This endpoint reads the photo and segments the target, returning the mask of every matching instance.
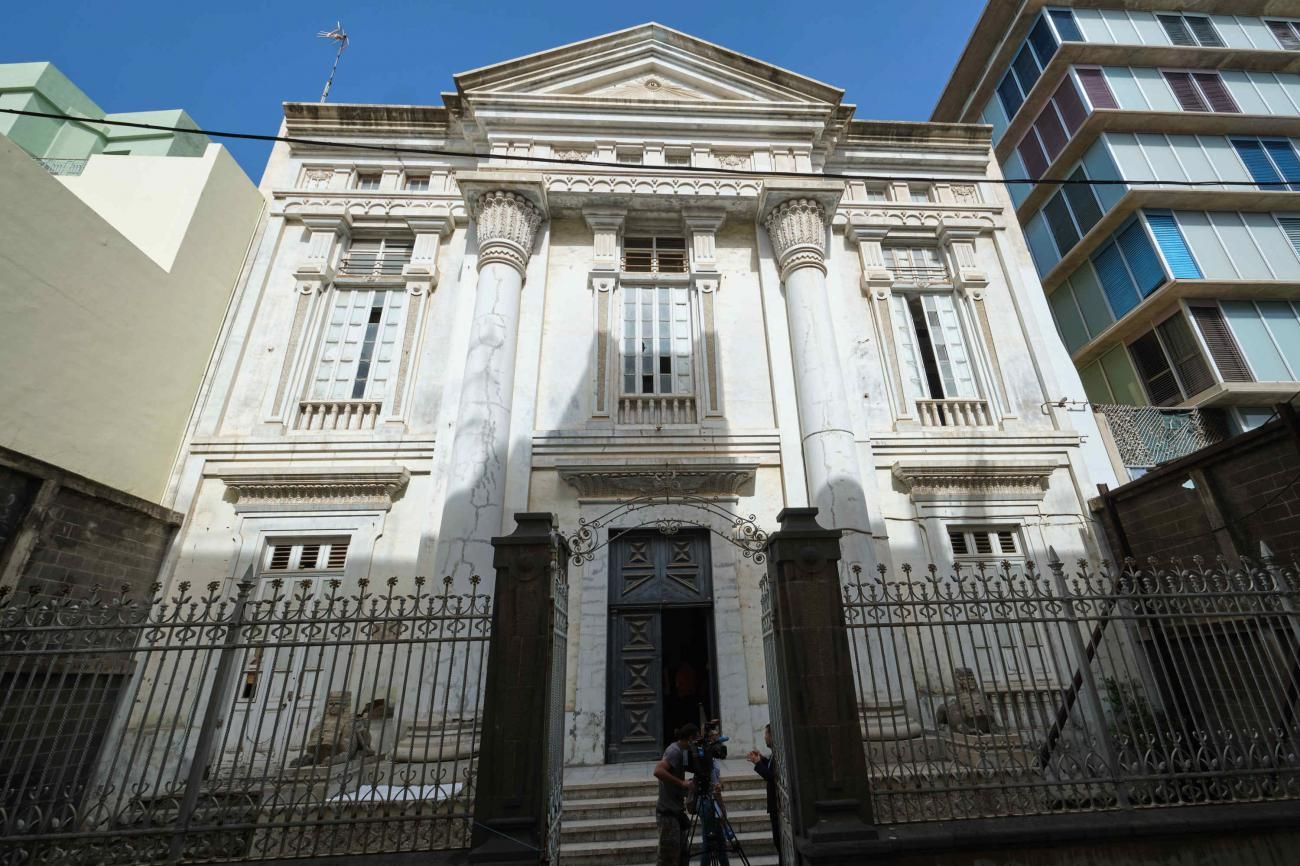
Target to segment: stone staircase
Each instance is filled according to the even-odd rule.
[[[656,857],[657,835],[654,811],[658,784],[652,777],[653,763],[566,772],[560,860],[563,866],[653,866]],[[724,761],[723,778],[724,798],[730,821],[752,866],[775,866],[777,861],[766,810],[766,785],[745,760]],[[729,856],[732,866],[742,866],[739,856]]]

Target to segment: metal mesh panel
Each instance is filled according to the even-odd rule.
[[[1148,467],[1179,458],[1227,438],[1228,432],[1221,413],[1203,410],[1172,410],[1149,406],[1136,406],[1116,404],[1096,404],[1093,408],[1105,415],[1124,465],[1132,467]]]

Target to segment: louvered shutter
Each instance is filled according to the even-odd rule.
[[[1012,62],[1012,67],[1020,84],[1022,92],[1027,96],[1037,82],[1041,74],[1038,64],[1032,53],[1030,46],[1025,44]]]
[[[1129,347],[1134,364],[1153,405],[1160,406],[1181,402],[1181,395],[1177,382],[1154,332],[1147,332],[1132,343]]]
[[[1208,111],[1209,109],[1193,82],[1189,73],[1165,71],[1163,74],[1181,108],[1186,111]]]
[[[1262,145],[1281,174],[1283,179],[1289,182],[1291,190],[1300,190],[1300,161],[1297,156],[1289,141],[1284,139],[1263,139]]]
[[[1033,48],[1041,67],[1045,67],[1057,50],[1058,46],[1055,38],[1045,18],[1040,17],[1028,35],[1028,42]]]
[[[1117,241],[1140,292],[1144,298],[1166,281],[1165,270],[1140,221],[1136,221],[1118,234]]]
[[[1163,322],[1157,327],[1161,338],[1174,362],[1174,367],[1186,396],[1190,398],[1215,384],[1215,379],[1183,314],[1179,312]]]
[[[1190,308],[1196,322],[1219,372],[1224,381],[1251,382],[1253,378],[1222,313],[1217,305],[1197,305]]]
[[[1300,255],[1300,218],[1294,217],[1279,217],[1278,221],[1287,237],[1291,243],[1297,255]]]
[[[1081,42],[1085,41],[1074,18],[1072,11],[1063,9],[1057,9],[1049,11],[1060,38],[1065,41]]]
[[[1300,50],[1300,32],[1293,28],[1290,22],[1284,21],[1268,20],[1266,24],[1278,40],[1281,47],[1286,50]]]
[[[333,400],[350,399],[371,304],[372,291],[336,291],[333,305],[323,339],[311,393],[311,399]]]
[[[1264,148],[1259,140],[1254,139],[1231,138],[1233,146],[1252,177],[1261,188],[1267,190],[1277,190],[1282,188],[1279,182],[1281,179],[1265,152]]]
[[[1159,15],[1157,16],[1165,31],[1174,45],[1185,46],[1194,46],[1198,44],[1180,15]]]
[[[1038,133],[1044,147],[1049,163],[1057,157],[1064,147],[1068,139],[1064,129],[1050,101],[1043,109],[1033,127]]]
[[[1148,222],[1174,277],[1180,279],[1199,279],[1203,276],[1182,234],[1172,213],[1168,211],[1149,211],[1145,211]]]
[[[1029,179],[1041,178],[1045,173],[1048,166],[1048,161],[1038,137],[1037,132],[1031,127],[1017,146],[1017,150],[1021,157],[1029,174]]]
[[[926,385],[917,347],[917,341],[906,299],[901,293],[896,292],[891,294],[890,302],[904,389],[905,402],[910,406],[916,399],[924,399],[930,396]]]
[[[1184,20],[1199,44],[1206,47],[1224,47],[1224,44],[1213,24],[1208,17],[1193,15],[1186,15]]]
[[[952,295],[926,294],[922,298],[931,343],[944,388],[944,398],[974,398],[978,396],[969,357],[964,344],[963,334]]]
[[[1070,135],[1074,134],[1086,118],[1087,110],[1082,101],[1073,80],[1067,75],[1058,88],[1051,101],[1056,104],[1058,110]]]
[[[1106,297],[1116,318],[1121,317],[1138,305],[1139,298],[1117,244],[1112,241],[1096,253],[1092,260]]]
[[[1044,215],[1061,255],[1065,255],[1078,243],[1079,235],[1072,220],[1063,192],[1058,192],[1043,206]]]
[[[1192,76],[1210,106],[1210,110],[1220,113],[1240,113],[1238,108],[1218,73],[1209,73],[1195,72]]]
[[[1076,68],[1076,72],[1093,109],[1115,109],[1119,107],[1117,102],[1107,83],[1104,72],[1101,68]]]
[[[1012,74],[1009,70],[997,87],[998,96],[1009,119],[1013,118],[1023,102],[1023,97]]]
[[[1063,190],[1081,232],[1086,233],[1100,220],[1102,213],[1093,189],[1087,182],[1088,179],[1083,168],[1077,168],[1068,179],[1072,182],[1064,186]]]

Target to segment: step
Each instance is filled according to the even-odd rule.
[[[621,817],[580,819],[570,820],[566,813],[561,825],[562,845],[567,849],[570,843],[596,842],[606,839],[626,839],[640,837],[652,837],[656,835],[656,826],[652,812],[644,815]],[[769,817],[765,809],[737,809],[734,804],[728,806],[728,819],[737,833],[756,832],[770,828]]]
[[[657,835],[638,838],[577,843],[563,842],[560,859],[564,866],[631,866],[635,864],[652,864],[655,860],[657,845]],[[742,831],[737,834],[744,851],[751,861],[751,866],[776,863],[775,850],[771,843],[770,832],[765,828],[761,831]],[[740,858],[733,855],[728,858],[736,866],[742,866]]]
[[[570,800],[566,796],[563,812],[565,821],[590,819],[652,815],[657,801],[657,791],[647,791],[633,795]],[[724,799],[730,809],[766,809],[766,788],[735,789],[730,787],[725,789]]]
[[[590,799],[605,799],[642,791],[650,792],[653,797],[657,792],[657,781],[648,772],[643,780],[588,782],[564,785],[563,795],[566,802]],[[725,775],[720,779],[726,792],[756,789],[765,789],[766,782],[754,772],[747,775]]]

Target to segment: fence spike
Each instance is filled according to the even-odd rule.
[[[1259,546],[1259,554],[1261,559],[1266,563],[1274,557],[1273,551],[1270,548],[1265,541],[1261,540]]]

